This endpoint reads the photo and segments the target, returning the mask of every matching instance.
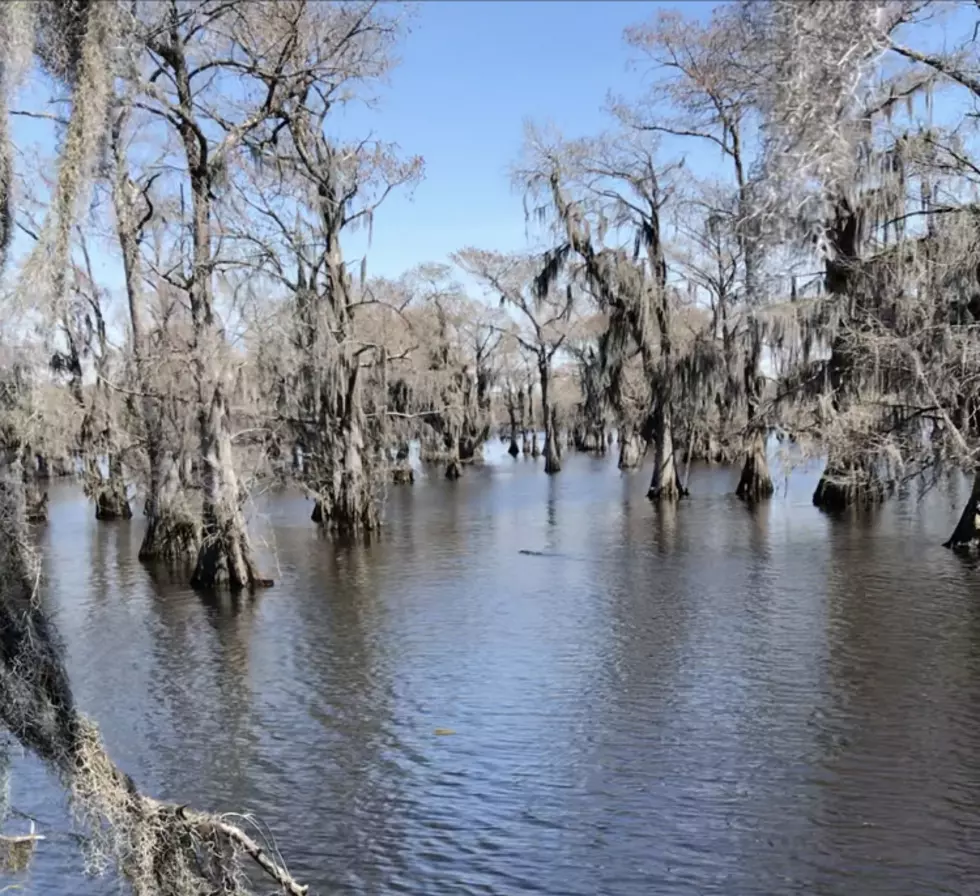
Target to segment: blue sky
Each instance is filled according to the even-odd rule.
[[[340,111],[339,134],[359,139],[370,133],[380,140],[396,142],[405,154],[424,157],[426,176],[410,196],[405,190],[391,195],[376,216],[369,249],[366,234],[350,234],[344,244],[349,259],[355,260],[367,251],[369,274],[394,278],[424,261],[446,262],[450,253],[469,245],[506,251],[527,247],[521,196],[510,187],[509,169],[520,154],[525,120],[554,124],[569,137],[592,135],[613,123],[603,109],[609,92],[626,95],[638,92],[645,80],[641,71],[627,71],[631,54],[622,36],[625,27],[651,19],[659,9],[682,8],[687,15],[708,16],[716,4],[710,0],[683,2],[519,0],[429,0],[419,3],[409,31],[399,50],[400,62],[380,88],[373,108],[355,103]],[[28,152],[31,143],[48,144],[54,131],[45,123],[18,117],[13,123],[19,144]],[[96,258],[97,273],[113,291],[122,289],[122,273],[114,259]],[[35,92],[29,84],[18,105],[34,106],[26,97]],[[26,248],[28,240],[20,233],[15,251]]]
[[[401,64],[390,75],[390,84],[379,89],[376,107],[352,106],[343,111],[339,129],[345,136],[362,137],[370,133],[382,140],[397,142],[405,153],[423,156],[427,174],[412,195],[393,193],[377,215],[368,256],[369,275],[395,277],[425,261],[447,261],[449,253],[468,245],[505,251],[526,248],[525,226],[521,197],[511,187],[508,170],[520,154],[525,120],[554,125],[569,137],[595,134],[613,123],[603,109],[609,92],[628,96],[641,92],[650,78],[629,64],[632,54],[622,38],[625,27],[650,20],[660,9],[680,9],[687,15],[706,19],[717,4],[709,0],[658,2],[605,0],[430,0],[420,3],[410,32],[400,47]],[[686,141],[690,169],[717,167],[718,152]],[[23,148],[49,129],[20,118],[14,123]],[[121,274],[115,261],[96,262],[111,289],[121,288]],[[348,258],[357,259],[366,249],[366,235],[356,234],[346,240]],[[944,28],[936,30],[937,47],[942,45]]]
[[[601,130],[612,122],[602,109],[608,92],[632,94],[643,83],[642,73],[626,71],[630,54],[623,39],[623,28],[650,19],[658,9],[683,7],[688,14],[709,15],[713,2],[519,2],[515,0],[431,0],[423,3],[401,52],[402,64],[391,74],[391,86],[382,90],[376,110],[359,108],[347,113],[343,130],[361,134],[372,129],[380,139],[396,141],[407,154],[420,154],[426,161],[426,176],[411,198],[393,194],[377,216],[367,265],[372,274],[393,277],[423,261],[443,261],[452,252],[467,245],[506,251],[522,249],[526,243],[521,197],[511,189],[508,170],[520,153],[524,119],[556,124],[567,136],[584,136]],[[363,242],[351,239],[350,251],[361,254]]]

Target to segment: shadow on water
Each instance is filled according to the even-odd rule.
[[[773,501],[749,507],[731,496],[738,470],[693,466],[692,497],[673,507],[646,501],[647,470],[620,475],[614,460],[567,454],[561,475],[546,477],[541,462],[512,458],[502,455],[450,484],[434,474],[391,492],[382,536],[342,545],[322,537],[309,522],[309,503],[287,491],[262,495],[253,526],[278,557],[277,585],[253,602],[201,596],[136,561],[143,521],[99,525],[84,498],[66,484],[52,489],[51,522],[39,531],[47,603],[58,622],[79,704],[101,722],[110,751],[147,789],[161,796],[216,809],[247,809],[267,820],[295,871],[320,893],[667,894],[965,894],[980,872],[975,846],[980,827],[980,609],[976,564],[940,548],[966,494],[962,483],[841,519],[822,514],[809,503],[819,469],[793,474]],[[37,858],[24,892],[102,893],[107,883],[82,879],[58,790],[34,764],[18,764],[14,801],[52,833]]]

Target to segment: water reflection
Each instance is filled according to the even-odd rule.
[[[563,473],[547,478],[538,463],[499,459],[450,484],[435,476],[390,492],[385,533],[370,541],[339,546],[319,536],[308,522],[309,504],[288,492],[263,495],[256,522],[280,558],[278,585],[253,603],[200,597],[135,563],[142,522],[97,525],[86,501],[68,487],[52,491],[52,521],[41,533],[48,601],[68,645],[69,665],[81,705],[101,721],[111,752],[142,784],[159,795],[218,809],[251,809],[270,823],[295,871],[321,892],[632,894],[888,894],[965,892],[980,871],[975,852],[980,792],[980,606],[975,599],[977,570],[939,547],[965,495],[961,484],[871,512],[830,519],[809,505],[817,471],[793,476],[783,496],[751,508],[729,496],[738,471],[694,466],[691,498],[674,507],[653,505],[643,497],[647,473],[619,474],[613,453],[605,460],[566,454]],[[103,893],[106,884],[80,881],[57,790],[29,762],[20,769],[16,799],[55,833],[36,861],[28,892]]]

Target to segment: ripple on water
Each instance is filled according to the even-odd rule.
[[[729,470],[694,470],[694,497],[677,509],[656,509],[643,499],[643,475],[619,477],[613,465],[572,456],[558,478],[522,462],[472,471],[457,484],[434,478],[392,493],[386,534],[369,544],[338,547],[310,532],[307,505],[291,496],[270,497],[263,511],[279,554],[278,586],[251,605],[202,600],[187,590],[154,582],[134,560],[142,524],[97,526],[79,494],[57,487],[45,543],[46,600],[59,620],[80,705],[101,720],[113,754],[157,794],[216,808],[254,810],[270,824],[296,872],[321,892],[523,894],[852,894],[965,893],[980,874],[975,847],[980,825],[980,617],[975,571],[938,548],[961,496],[929,495],[913,510],[897,504],[863,520],[831,521],[809,506],[807,482],[753,512],[729,497]],[[14,800],[54,832],[36,863],[25,892],[104,893],[105,885],[80,880],[59,793],[35,765],[19,764]]]

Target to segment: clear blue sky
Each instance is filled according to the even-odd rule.
[[[592,135],[612,124],[603,107],[609,92],[628,96],[642,91],[649,78],[628,64],[632,54],[622,38],[625,27],[650,20],[660,9],[681,9],[687,16],[707,18],[717,4],[711,0],[649,2],[614,0],[427,0],[421,4],[400,50],[401,62],[379,93],[376,108],[353,106],[343,112],[341,133],[360,138],[371,132],[381,140],[397,142],[405,153],[423,156],[427,174],[410,199],[404,192],[391,195],[377,216],[368,257],[368,274],[395,277],[424,261],[446,261],[449,253],[468,245],[507,251],[526,247],[522,198],[510,188],[509,169],[520,153],[524,120],[554,124],[569,137]],[[18,118],[13,127],[24,149],[48,129],[39,123]],[[690,168],[715,165],[718,153],[687,142]],[[359,257],[366,249],[366,235],[354,235],[345,242],[349,258]],[[117,263],[108,271],[99,262],[110,287],[122,287]],[[973,24],[971,14],[959,11],[953,33]],[[945,28],[937,27],[935,37],[937,49],[947,38]]]
[[[613,0],[586,2],[523,2],[519,0],[431,0],[423,3],[401,52],[402,64],[391,74],[391,86],[382,90],[376,110],[356,109],[345,115],[344,130],[355,134],[373,130],[380,139],[396,141],[407,154],[420,154],[426,161],[426,176],[412,199],[391,195],[376,220],[368,262],[370,274],[394,277],[423,261],[444,261],[449,253],[467,245],[507,251],[526,245],[521,197],[511,190],[508,169],[520,153],[524,119],[555,123],[567,136],[586,136],[611,125],[602,109],[608,92],[632,94],[642,83],[642,73],[626,71],[630,53],[623,39],[623,28],[650,19],[658,9],[682,7],[690,15],[709,15],[713,2],[620,2]],[[363,251],[362,239],[347,241],[351,255]]]
[[[371,133],[380,140],[397,142],[406,155],[421,155],[425,161],[426,176],[410,196],[404,191],[390,195],[375,220],[367,267],[371,276],[396,277],[422,262],[445,261],[450,253],[468,245],[507,251],[526,247],[522,198],[510,188],[509,169],[521,151],[524,120],[556,125],[569,137],[592,135],[613,123],[603,109],[608,92],[627,95],[638,92],[645,80],[641,71],[627,71],[631,53],[622,37],[625,27],[650,20],[659,9],[682,7],[687,15],[707,17],[716,4],[710,0],[683,2],[624,2],[620,0],[428,0],[420,3],[399,53],[401,61],[378,92],[374,108],[354,104],[340,112],[339,133],[358,140]],[[46,123],[20,118],[14,120],[15,138],[25,149],[33,142],[48,143],[52,131]],[[110,288],[122,288],[120,266],[106,257],[96,257],[96,266]],[[344,240],[348,258],[358,258],[367,248],[367,235],[355,234]],[[29,86],[18,105],[30,107],[27,96],[36,91]],[[26,248],[27,240],[19,233],[15,252]]]

